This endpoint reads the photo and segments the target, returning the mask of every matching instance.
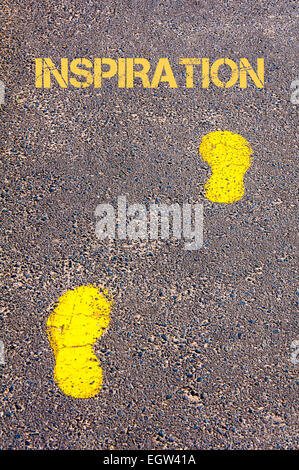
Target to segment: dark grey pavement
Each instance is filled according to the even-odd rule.
[[[290,83],[297,78],[296,53],[296,2],[288,1],[162,1],[24,1],[4,1],[1,16],[1,59],[0,78],[6,84],[5,105],[1,107],[1,246],[2,284],[0,324],[0,337],[5,347],[5,365],[0,365],[0,449],[298,449],[298,366],[291,362],[291,343],[299,338],[296,304],[296,176],[298,152],[295,135],[299,108],[290,102]],[[259,90],[251,83],[247,89],[185,88],[169,89],[166,83],[155,90],[136,85],[132,90],[119,89],[113,79],[100,89],[51,88],[37,90],[34,83],[34,61],[35,57],[49,57],[58,64],[61,57],[145,57],[155,64],[160,57],[168,57],[173,65],[181,57],[246,58],[254,64],[257,57],[265,57],[265,89]],[[94,399],[78,400],[65,396],[53,380],[54,358],[46,334],[46,320],[56,301],[67,289],[96,282],[106,286],[114,294],[115,302],[108,330],[95,346],[104,372],[103,389]],[[95,236],[94,208],[102,201],[116,205],[118,195],[126,195],[129,203],[198,201],[204,203],[204,246],[199,251],[184,251],[182,241],[127,242],[98,240]],[[202,136],[217,129],[233,131],[247,139],[254,151],[254,162],[245,177],[246,196],[231,205],[214,204],[204,198],[204,187],[211,170],[199,157],[198,149]],[[174,71],[182,76],[182,68],[174,65]]]

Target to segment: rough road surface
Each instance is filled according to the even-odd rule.
[[[0,365],[0,448],[6,449],[298,449],[296,394],[299,367],[291,359],[293,341],[299,339],[295,299],[296,170],[298,154],[295,137],[298,105],[291,104],[291,82],[296,79],[296,39],[298,13],[295,1],[117,1],[69,0],[59,1],[2,1],[1,21],[1,61],[0,78],[5,84],[5,105],[1,105],[1,264],[3,273],[0,322],[0,340],[4,343],[5,364]],[[164,82],[156,89],[144,89],[139,79],[133,89],[118,89],[116,80],[107,80],[102,88],[35,88],[34,58],[49,57],[58,65],[61,58],[144,57],[154,63],[164,57],[177,64],[179,57],[231,58],[237,61],[243,56],[256,65],[257,56],[265,59],[265,89],[258,89],[251,80],[246,90],[235,86],[225,89],[216,86],[172,89]],[[76,399],[65,395],[53,379],[54,357],[46,332],[46,322],[59,297],[71,288],[97,283],[110,291],[115,301],[109,326],[94,347],[103,371],[103,389],[94,398]],[[100,241],[95,235],[95,207],[102,202],[116,206],[119,195],[126,195],[129,204],[202,202],[204,207],[204,244],[199,251],[186,251],[183,240],[129,241]],[[204,197],[204,186],[210,176],[210,167],[198,156],[201,137],[219,129],[243,135],[254,151],[254,161],[245,176],[245,196],[233,204],[214,204]],[[173,67],[183,82],[183,68]]]

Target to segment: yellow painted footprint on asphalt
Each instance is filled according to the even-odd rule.
[[[213,173],[205,186],[205,197],[212,202],[223,203],[231,203],[239,200],[243,197],[245,188],[243,180],[245,172],[251,167],[253,150],[250,145],[242,136],[226,131],[215,131],[204,136],[199,147],[199,152],[203,160],[209,164]]]
[[[93,350],[93,345],[109,325],[111,308],[113,303],[112,297],[107,290],[103,290],[93,285],[88,285],[69,290],[58,299],[58,304],[47,319],[47,332],[51,346],[53,350],[56,362],[54,372],[54,379],[65,394],[77,398],[88,398],[93,397],[101,390],[103,376],[99,361]]]

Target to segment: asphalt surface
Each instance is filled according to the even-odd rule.
[[[0,448],[11,449],[298,449],[298,394],[298,366],[291,362],[291,343],[299,337],[295,298],[296,282],[296,171],[298,151],[296,144],[297,106],[290,102],[290,83],[297,78],[296,57],[297,12],[293,1],[206,2],[202,1],[161,2],[87,1],[4,1],[1,16],[1,80],[6,84],[5,105],[1,107],[1,250],[2,280],[0,336],[5,348],[5,365],[0,365]],[[179,57],[246,58],[253,63],[257,57],[265,57],[265,89],[259,90],[252,84],[247,88],[169,89],[166,83],[154,91],[137,85],[131,90],[119,89],[112,80],[101,89],[52,88],[48,90],[34,88],[34,61],[35,57],[50,57],[57,64],[61,57],[145,57],[156,63],[160,57],[168,57],[173,65]],[[96,283],[106,286],[116,299],[108,329],[95,346],[104,374],[103,388],[95,398],[81,400],[64,396],[53,379],[54,356],[46,335],[46,321],[58,297],[71,288]],[[204,204],[204,246],[198,251],[185,251],[181,240],[145,242],[101,241],[95,237],[94,207],[103,202],[115,204],[119,195],[127,195],[128,203],[200,201]],[[203,135],[219,129],[241,134],[254,149],[254,161],[245,177],[246,195],[239,201],[229,205],[212,203],[204,197],[204,187],[211,170],[199,157],[198,148]]]

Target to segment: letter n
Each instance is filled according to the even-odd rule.
[[[44,88],[51,88],[51,73],[61,88],[67,88],[68,84],[68,59],[66,58],[61,58],[61,72],[58,71],[53,62],[50,58],[44,58],[44,75],[43,73],[44,79]]]
[[[257,58],[257,72],[254,71],[251,65],[247,59],[245,58],[241,58],[240,61],[240,88],[247,88],[247,74],[250,76],[257,88],[264,88],[264,59],[262,58]]]

